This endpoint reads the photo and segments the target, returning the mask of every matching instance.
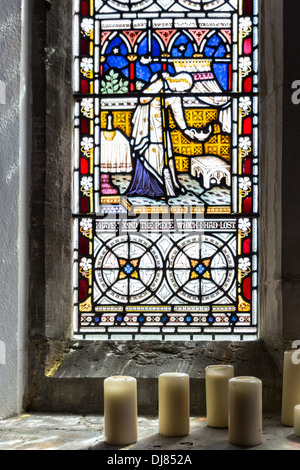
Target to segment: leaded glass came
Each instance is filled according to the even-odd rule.
[[[258,144],[258,0],[131,0],[76,0],[74,14],[74,180],[73,184],[74,244],[74,334],[78,337],[145,339],[214,339],[227,337],[254,338],[257,333],[257,242],[259,207],[258,190],[259,163]]]

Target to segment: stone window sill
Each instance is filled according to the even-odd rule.
[[[99,455],[103,461],[116,452],[119,448],[115,446],[109,446],[104,441],[104,420],[102,415],[58,414],[47,413],[43,414],[29,413],[0,421],[0,431],[1,437],[0,450],[101,450],[110,451]],[[228,442],[228,429],[214,429],[207,427],[205,418],[197,416],[190,417],[190,435],[180,438],[168,438],[158,435],[158,420],[156,416],[138,416],[138,441],[133,445],[122,447],[122,450],[132,451],[125,454],[134,456],[139,451],[148,451],[153,455],[159,452],[177,451],[187,453],[194,464],[200,456],[197,451],[210,450],[300,450],[300,439],[294,435],[293,428],[282,426],[278,416],[263,416],[263,443],[256,447],[247,448],[234,446]]]

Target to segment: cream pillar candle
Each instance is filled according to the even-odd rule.
[[[104,379],[104,434],[105,442],[111,445],[126,445],[131,444],[137,441],[137,383],[136,378],[124,376],[115,376]]]
[[[212,365],[205,368],[206,403],[206,410],[207,424],[209,427],[224,428],[228,427],[228,383],[230,379],[234,377],[234,367],[231,365]]]
[[[235,377],[229,380],[229,409],[228,432],[228,439],[230,443],[240,446],[256,446],[260,444],[262,440],[262,382],[258,378],[252,377]]]
[[[298,350],[291,350],[289,351],[285,351],[284,355],[283,376],[282,401],[282,413],[281,418],[282,424],[288,426],[292,427],[294,419],[294,407],[300,403],[300,364],[297,364],[298,360],[295,360],[295,352]]]
[[[294,433],[296,437],[300,437],[300,404],[299,404],[294,407]]]
[[[158,384],[159,394],[158,400],[159,410],[159,434],[166,436],[184,436],[189,434],[190,404],[189,375],[182,373],[164,373],[159,376]]]

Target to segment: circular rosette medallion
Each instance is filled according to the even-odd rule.
[[[125,235],[109,240],[100,250],[97,256],[95,266],[95,276],[97,283],[103,294],[107,298],[117,302],[126,303],[139,303],[148,299],[159,287],[163,277],[163,261],[157,249],[151,241],[139,235]]]
[[[195,235],[181,240],[170,252],[167,274],[169,284],[178,297],[187,301],[197,303],[223,302],[227,303],[235,300],[236,296],[234,281],[235,275],[234,253],[235,249],[221,239],[210,235],[206,235],[202,237]]]

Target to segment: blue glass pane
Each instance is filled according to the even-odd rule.
[[[124,67],[128,66],[128,60],[123,57],[119,55],[117,56],[110,56],[107,58],[107,62],[110,67],[116,67],[120,69],[124,68]]]
[[[181,53],[178,48],[173,48],[171,53],[172,57],[176,58],[178,57],[182,57],[183,53],[182,55],[182,51]]]
[[[176,45],[174,46],[177,46],[181,44],[185,44],[188,43],[188,39],[185,35],[181,34],[183,35],[180,35],[178,39],[176,40],[174,44]]]
[[[210,46],[218,46],[220,44],[221,40],[219,37],[220,36],[215,35],[214,36],[213,35],[211,39],[210,37],[210,40],[206,43]]]
[[[213,69],[217,79],[219,83],[220,83],[224,90],[227,90],[228,88],[228,68],[227,64],[214,64]]]
[[[192,57],[194,52],[194,49],[190,41],[185,34],[181,34],[177,39],[175,42],[171,52],[172,57]]]
[[[138,54],[141,55],[146,55],[148,52],[148,42],[146,37],[140,44],[138,50]]]
[[[127,47],[123,44],[125,43],[123,43],[120,48],[120,52],[122,55],[126,55],[127,53]]]
[[[156,73],[157,72],[161,71],[162,67],[162,65],[158,63],[154,64],[152,64],[151,67],[152,72]]]
[[[152,56],[155,57],[159,57],[161,52],[159,44],[155,38],[152,41]]]
[[[212,57],[214,55],[215,49],[209,47],[205,47],[204,52],[205,56],[208,57]]]
[[[194,48],[193,48],[192,44],[189,43],[187,47],[186,54],[185,52],[185,57],[192,57],[194,52]]]
[[[117,37],[113,39],[109,45],[106,51],[108,55],[109,54],[111,53],[113,48],[116,47],[118,47],[121,43],[122,42],[120,38],[118,37]]]
[[[226,47],[225,49],[224,45],[221,45],[217,50],[214,56],[219,58],[224,57],[224,56],[226,53]]]
[[[144,38],[144,39],[140,44],[138,49],[138,53],[140,56],[147,55],[149,54],[148,45],[148,38]],[[160,47],[158,41],[154,38],[152,41],[152,45],[151,56],[154,57],[159,57],[161,53]]]
[[[151,73],[148,66],[142,65],[141,66],[140,62],[137,62],[136,67],[136,77],[145,81],[149,81],[150,77],[151,77]]]

